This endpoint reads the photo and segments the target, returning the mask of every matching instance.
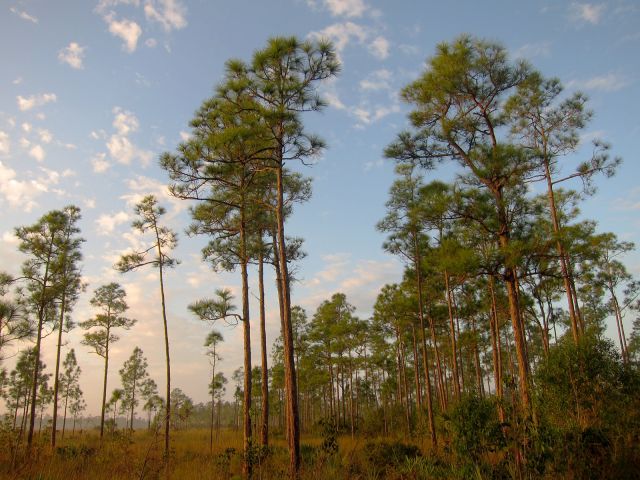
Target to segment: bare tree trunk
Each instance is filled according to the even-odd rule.
[[[268,446],[269,414],[268,370],[267,357],[266,328],[265,300],[264,285],[264,259],[261,251],[259,258],[259,267],[258,272],[260,315],[261,360],[262,376],[261,394],[262,396],[262,414],[261,437],[261,445]]]
[[[170,398],[171,392],[170,350],[169,346],[168,325],[166,311],[163,271],[164,261],[161,247],[160,236],[155,219],[153,223],[155,231],[159,262],[159,276],[163,324],[165,349],[166,371],[166,391],[165,414],[164,457],[167,461],[170,451],[170,432],[171,404]]]
[[[445,269],[444,273],[445,285],[445,292],[448,310],[450,327],[451,356],[454,390],[456,398],[459,398],[461,393],[460,380],[458,370],[457,347],[455,321],[453,307],[452,294],[449,281],[449,274]]]
[[[248,259],[247,254],[247,245],[245,225],[244,208],[240,213],[241,217],[240,230],[241,266],[242,288],[242,312],[243,334],[244,362],[243,430],[243,449],[244,455],[243,468],[243,472],[247,479],[252,477],[252,466],[250,460],[250,452],[252,445],[251,408],[252,379],[251,356],[250,326],[249,303],[249,294],[247,264]]]
[[[45,313],[46,301],[45,294],[48,286],[49,278],[49,270],[53,249],[53,236],[49,245],[44,277],[43,278],[41,296],[38,312],[38,323],[36,344],[34,350],[34,364],[32,380],[31,399],[31,405],[28,436],[27,439],[28,450],[30,450],[32,445],[35,422],[38,379],[40,364],[40,355],[42,336],[42,331]]]
[[[499,326],[493,276],[489,275],[489,288],[491,300],[490,325],[491,338],[492,342],[492,352],[494,368],[494,379],[496,394],[497,399],[498,397],[498,410],[500,421],[504,422],[505,417],[504,410],[502,403],[503,396],[502,373],[502,365],[501,356]]]
[[[62,434],[61,438],[64,439],[65,429],[66,425],[67,407],[68,403],[69,391],[69,386],[67,386],[66,391],[64,408],[63,421]]]
[[[288,420],[290,427],[289,449],[290,459],[289,471],[292,478],[297,478],[300,464],[299,421],[297,386],[294,358],[294,350],[291,317],[291,306],[286,248],[284,229],[284,195],[283,172],[283,145],[279,145],[280,161],[276,169],[277,179],[277,203],[276,212],[278,243],[278,253],[281,272],[282,296],[284,305],[283,314],[283,336],[285,375],[285,384],[287,388]]]
[[[427,348],[425,334],[424,309],[422,286],[421,259],[417,236],[418,235],[414,235],[414,253],[417,285],[418,309],[420,328],[420,334],[422,350],[423,370],[425,381],[425,389],[427,400],[427,410],[429,429],[433,446],[437,448],[437,438],[433,410],[433,401],[431,391],[431,384]],[[419,381],[418,375],[416,375],[417,383],[419,404],[421,404],[421,399]],[[418,363],[416,360],[415,368],[418,369]],[[415,329],[414,331],[414,345],[415,343]]]
[[[56,357],[56,361],[54,377],[54,384],[53,405],[52,420],[51,443],[51,447],[55,448],[56,443],[57,425],[58,400],[59,386],[59,373],[61,350],[62,337],[64,321],[64,317],[66,308],[66,285],[63,285],[63,289],[60,310]]]
[[[556,238],[556,246],[558,253],[565,292],[567,297],[567,301],[569,309],[570,324],[574,342],[577,343],[579,338],[578,317],[574,307],[574,297],[570,282],[570,278],[568,266],[568,257],[562,244],[560,237],[560,231],[556,205],[548,158],[544,157],[545,176],[547,184],[547,192],[553,227]]]
[[[104,422],[106,406],[107,384],[108,374],[109,352],[109,344],[110,328],[107,328],[106,334],[105,359],[104,375],[103,386],[103,394],[101,410],[100,436],[101,441],[104,434]],[[107,315],[110,315],[110,311],[108,311]]]

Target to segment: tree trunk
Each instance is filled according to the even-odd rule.
[[[427,403],[427,409],[429,429],[433,446],[437,448],[437,438],[433,410],[433,402],[431,390],[431,384],[427,348],[425,334],[424,309],[422,286],[421,257],[417,237],[417,235],[414,235],[416,282],[417,282],[418,310],[420,326],[420,334],[422,350],[423,370],[425,381],[425,388]],[[416,362],[416,370],[419,364]],[[415,338],[415,330],[414,332],[414,340]]]
[[[40,359],[40,353],[42,337],[42,331],[45,313],[46,301],[45,295],[48,286],[49,276],[49,270],[53,249],[53,238],[49,244],[45,272],[43,279],[40,303],[38,313],[38,323],[36,344],[34,350],[34,364],[32,380],[31,399],[31,407],[27,442],[28,446],[29,451],[32,445],[35,422],[38,379]]]
[[[163,268],[164,261],[160,244],[160,237],[157,225],[154,219],[153,225],[155,230],[158,253],[159,271],[159,277],[162,311],[164,335],[166,367],[166,391],[165,414],[165,423],[164,454],[165,460],[168,459],[170,451],[170,431],[171,403],[170,399],[171,389],[170,355],[167,318],[166,313],[165,293],[164,289]]]
[[[69,391],[69,386],[67,386],[66,391],[64,409],[63,419],[62,436],[61,438],[64,439],[65,429],[66,425],[67,407],[68,403]]]
[[[453,309],[452,294],[449,281],[449,275],[446,269],[444,272],[445,286],[445,291],[449,317],[450,329],[451,354],[453,381],[455,397],[459,399],[461,393],[459,372],[458,371],[457,347],[456,334],[455,321]]]
[[[100,436],[101,441],[104,433],[104,421],[106,405],[107,383],[108,370],[109,356],[109,342],[110,330],[111,329],[107,328],[106,336],[105,355],[104,379],[103,382],[103,394],[101,410]],[[107,313],[110,315],[110,312]]]
[[[288,421],[290,425],[289,447],[290,459],[289,470],[291,478],[298,478],[300,458],[298,400],[294,358],[294,350],[291,317],[291,307],[288,270],[284,229],[284,195],[283,172],[283,145],[279,145],[279,162],[276,170],[277,178],[277,201],[276,212],[278,243],[278,253],[281,272],[282,297],[284,305],[283,314],[283,336],[285,375],[285,386],[287,387]]]
[[[243,472],[247,479],[252,477],[252,466],[250,460],[250,452],[252,440],[251,413],[251,401],[252,379],[250,330],[249,303],[249,290],[248,283],[246,233],[245,229],[244,208],[240,213],[241,217],[240,232],[241,264],[242,290],[242,312],[243,334],[244,360],[243,432],[243,449],[244,455],[243,468]]]
[[[267,355],[266,330],[265,296],[264,289],[264,259],[261,251],[259,258],[259,267],[258,272],[260,315],[261,360],[262,376],[261,394],[262,396],[262,414],[261,437],[261,445],[268,446],[269,412],[268,372]]]
[[[492,353],[494,368],[494,379],[496,395],[498,402],[498,410],[500,421],[504,422],[505,417],[504,412],[504,408],[502,404],[503,395],[502,374],[502,361],[501,357],[499,325],[496,299],[495,295],[494,280],[493,276],[489,275],[489,288],[491,300],[490,325],[490,329],[492,344]]]
[[[60,310],[56,357],[56,361],[54,377],[54,384],[53,405],[52,420],[51,443],[51,447],[55,448],[56,443],[57,427],[58,398],[59,388],[59,373],[61,350],[62,337],[64,321],[64,317],[66,308],[66,286],[63,279],[63,289]]]
[[[568,264],[568,257],[565,251],[560,238],[560,231],[551,175],[548,158],[545,157],[543,161],[545,170],[545,176],[547,184],[547,192],[552,221],[554,232],[557,238],[556,243],[561,269],[561,273],[563,278],[563,283],[568,303],[571,329],[574,342],[578,343],[579,333],[577,315],[574,306],[574,302],[573,293],[570,282]]]

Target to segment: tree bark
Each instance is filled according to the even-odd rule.
[[[269,414],[269,402],[268,379],[267,349],[266,336],[266,322],[265,303],[264,280],[264,261],[262,251],[259,256],[259,267],[258,272],[260,315],[260,328],[261,350],[262,385],[261,384],[262,406],[261,445],[268,446]]]

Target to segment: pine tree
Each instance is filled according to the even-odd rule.
[[[117,328],[128,330],[136,323],[136,319],[130,319],[121,315],[129,309],[126,300],[126,292],[118,283],[110,283],[97,288],[90,302],[93,307],[99,309],[100,313],[91,319],[80,323],[80,327],[86,330],[95,329],[84,334],[83,344],[91,347],[96,354],[104,358],[105,363],[104,370],[103,388],[100,429],[100,438],[103,439],[105,416],[109,355],[110,347],[120,338],[112,331]]]

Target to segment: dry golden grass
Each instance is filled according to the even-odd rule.
[[[58,480],[76,480],[165,479],[228,479],[239,478],[241,474],[241,462],[242,438],[240,432],[226,430],[220,431],[220,438],[214,440],[213,452],[209,450],[209,431],[204,428],[173,432],[171,454],[167,467],[163,459],[163,439],[161,434],[148,431],[137,431],[130,435],[122,433],[106,436],[101,446],[97,432],[92,431],[60,440],[54,452],[48,445],[48,437],[43,434],[28,457],[22,447],[14,460],[9,450],[0,452],[0,478],[7,479]],[[340,438],[340,454],[329,461],[318,457],[321,439],[316,437],[304,437],[302,441],[304,460],[301,477],[316,480],[323,478],[346,478],[341,472],[343,463],[348,461],[361,446],[363,439]],[[284,438],[274,438],[271,443],[271,454],[265,459],[257,460],[254,469],[255,479],[274,479],[287,477],[288,453]]]

